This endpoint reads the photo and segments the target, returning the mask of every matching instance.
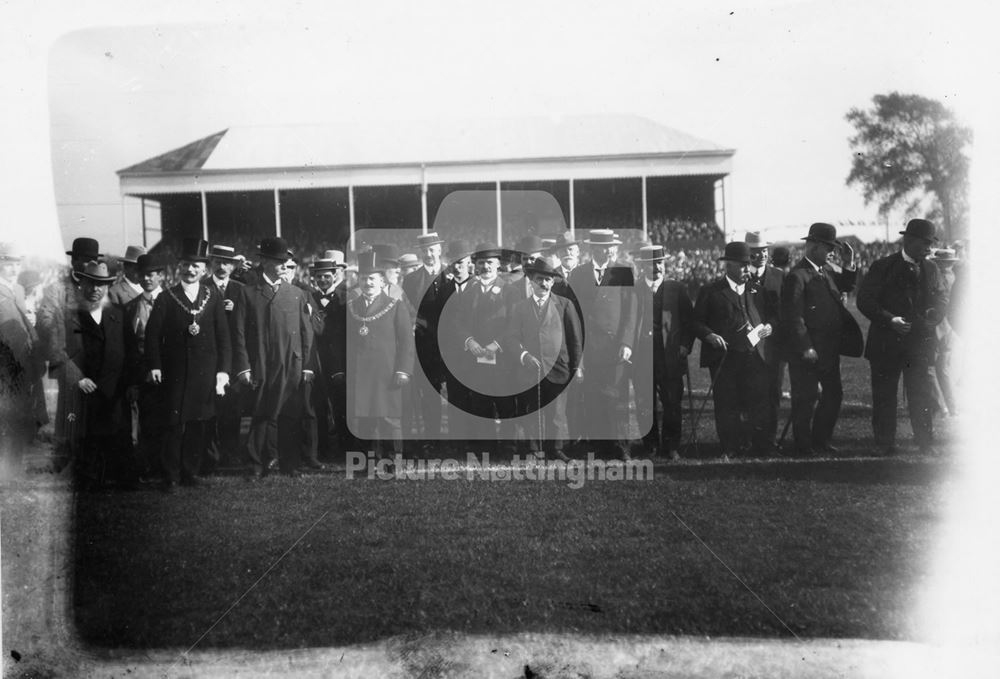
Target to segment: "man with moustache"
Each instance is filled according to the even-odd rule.
[[[111,303],[121,307],[140,295],[142,291],[140,276],[137,264],[137,259],[140,255],[146,254],[146,250],[143,246],[128,245],[124,255],[118,259],[122,269],[120,277],[109,289],[108,298]]]
[[[628,422],[628,388],[626,368],[630,362],[635,335],[637,306],[633,288],[634,278],[631,268],[615,265],[620,240],[608,229],[591,230],[585,242],[591,249],[591,262],[575,268],[569,278],[569,285],[578,300],[584,333],[583,382],[583,424],[588,426],[591,441],[612,439],[613,454],[624,460],[630,460]]]
[[[566,386],[572,379],[583,379],[579,367],[583,349],[580,322],[574,305],[566,298],[552,294],[553,283],[559,273],[541,258],[525,264],[524,271],[533,288],[532,297],[518,300],[511,308],[504,340],[505,350],[510,357],[516,357],[513,386],[521,405],[520,414],[526,414],[525,423],[530,450],[536,457],[543,458],[548,455],[565,462],[570,461],[563,450],[568,438],[566,414]]]
[[[293,256],[286,241],[280,238],[264,238],[259,245],[259,275],[255,284],[245,286],[236,305],[234,371],[242,384],[253,389],[252,417],[248,451],[256,474],[263,477],[275,469],[288,476],[298,476],[298,441],[301,430],[300,415],[303,407],[300,383],[313,381],[314,371],[308,363],[314,338],[307,293],[284,280],[286,262]]]
[[[345,283],[344,272],[346,268],[344,253],[338,250],[327,250],[321,258],[314,261],[311,269],[316,290],[312,294],[314,311],[322,317],[322,328],[315,338],[316,350],[319,360],[319,376],[312,394],[316,411],[318,456],[323,458],[352,449],[353,440],[348,431],[346,416],[346,386],[343,376],[346,370],[344,363],[345,347],[347,289]],[[330,438],[330,419],[333,425],[333,439]],[[333,379],[336,374],[342,375],[340,379]]]
[[[922,454],[934,454],[933,416],[936,396],[932,372],[938,348],[937,327],[947,314],[948,294],[939,270],[927,257],[938,239],[936,226],[926,219],[912,219],[907,223],[900,251],[873,262],[858,291],[858,309],[871,320],[865,352],[870,363],[873,402],[872,419],[876,445],[887,455],[895,454],[897,396],[899,381],[902,376],[914,441]]]
[[[70,449],[75,463],[75,476],[83,489],[96,489],[104,483],[109,469],[119,485],[124,488],[134,487],[137,477],[131,451],[129,424],[123,403],[125,359],[124,340],[124,323],[121,309],[107,301],[107,289],[116,278],[108,273],[107,263],[92,261],[71,273],[77,287],[76,305],[65,314],[66,361],[61,372],[60,389],[76,396],[67,401],[66,417],[70,425]]]
[[[783,347],[788,360],[792,402],[792,425],[796,456],[809,457],[819,452],[837,453],[832,438],[843,396],[840,368],[840,355],[861,356],[863,341],[858,325],[842,302],[842,293],[850,292],[855,283],[854,252],[849,244],[837,241],[835,226],[819,222],[810,226],[806,241],[804,257],[786,274],[782,289],[782,321],[784,338]],[[837,273],[829,267],[828,258],[836,247],[841,247],[844,269]]]
[[[235,389],[236,385],[230,383],[221,395],[217,395],[215,401],[215,417],[207,424],[208,438],[204,463],[208,466],[232,467],[241,465],[240,440],[241,421],[245,402],[245,394]],[[235,305],[240,296],[244,284],[232,277],[240,262],[233,247],[220,244],[211,245],[209,267],[212,276],[205,283],[220,297],[229,328],[231,341],[235,335]]]
[[[153,383],[146,361],[146,334],[155,301],[161,294],[165,264],[159,257],[144,253],[137,258],[137,271],[142,290],[141,294],[124,305],[125,344],[128,387],[126,393],[129,404],[137,411],[138,427],[136,442],[136,462],[140,479],[148,479],[154,476],[162,477],[161,462],[164,452],[163,448],[168,432],[166,409],[162,387]]]
[[[348,416],[353,420],[352,430],[358,438],[372,442],[372,448],[381,458],[387,455],[389,441],[394,453],[402,454],[402,433],[400,423],[402,412],[402,387],[409,383],[412,374],[414,354],[412,326],[406,304],[385,294],[384,263],[373,249],[359,255],[359,287],[362,295],[348,301],[344,365],[349,366],[346,375],[340,374],[340,380],[346,377],[348,401]]]
[[[443,240],[436,233],[432,232],[417,237],[417,244],[421,251],[423,265],[405,277],[402,286],[407,299],[416,311],[414,333],[415,343],[422,370],[418,370],[412,388],[415,409],[421,413],[423,428],[424,452],[429,454],[433,447],[431,442],[440,440],[442,420],[442,407],[440,391],[445,384],[445,369],[438,342],[438,325],[443,305],[444,281],[441,275],[443,264],[441,257]]]
[[[687,373],[687,358],[694,340],[692,303],[683,284],[666,278],[667,255],[661,245],[648,245],[639,249],[634,259],[642,274],[637,285],[638,307],[634,365],[639,367],[633,372],[637,415],[641,431],[649,428],[642,441],[645,452],[651,459],[663,455],[678,460],[682,431],[683,376]]]
[[[750,249],[750,262],[748,283],[756,295],[760,295],[766,307],[768,317],[774,319],[775,340],[782,337],[780,324],[778,318],[780,314],[781,294],[785,273],[780,269],[771,265],[769,261],[769,249],[771,245],[759,232],[747,232],[744,240]],[[786,363],[780,355],[770,364],[769,391],[770,396],[767,427],[773,441],[776,437],[783,376]]]
[[[146,331],[145,353],[152,383],[161,385],[163,402],[169,428],[162,459],[163,490],[170,493],[177,484],[196,486],[201,456],[205,448],[206,424],[214,414],[215,396],[223,393],[228,384],[232,352],[229,324],[225,316],[224,301],[203,279],[209,259],[207,242],[199,239],[184,239],[178,267],[180,282],[160,295],[154,304]]]

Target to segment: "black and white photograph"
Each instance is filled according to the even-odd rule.
[[[997,60],[983,3],[799,0],[741,2],[522,3],[177,2],[161,8],[116,0],[38,5],[19,0],[0,8],[4,215],[0,220],[0,660],[3,677],[888,677],[991,676],[1000,662],[994,368],[989,235],[997,205]]]

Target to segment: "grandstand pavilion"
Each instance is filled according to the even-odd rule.
[[[137,203],[145,245],[199,235],[212,242],[250,242],[267,235],[283,235],[292,242],[354,250],[356,231],[366,228],[438,230],[445,238],[469,235],[455,230],[472,223],[476,231],[509,246],[528,229],[544,234],[609,225],[648,231],[651,220],[676,218],[711,224],[721,240],[725,227],[725,180],[730,172],[734,151],[633,115],[606,115],[483,120],[232,127],[118,171],[123,200]]]

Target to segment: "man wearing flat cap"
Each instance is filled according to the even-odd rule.
[[[584,333],[583,380],[583,412],[582,423],[590,430],[583,433],[593,441],[611,441],[612,454],[624,460],[630,459],[629,446],[627,369],[630,363],[636,328],[637,303],[633,288],[634,278],[631,267],[614,265],[621,242],[610,229],[598,229],[589,231],[589,238],[583,242],[590,247],[591,261],[573,270],[568,282],[577,300]]]
[[[840,355],[861,356],[863,341],[858,324],[842,302],[842,293],[849,293],[855,285],[854,252],[849,244],[836,239],[836,227],[826,223],[814,223],[810,227],[806,240],[804,257],[786,274],[782,289],[782,315],[784,347],[789,365],[792,402],[792,426],[796,455],[807,457],[819,453],[836,453],[832,439],[843,396],[840,368]],[[829,255],[839,246],[845,267],[838,273],[828,263]]]
[[[935,224],[923,219],[911,219],[906,226],[900,251],[875,261],[865,277],[858,293],[858,308],[871,322],[864,353],[871,365],[873,406],[872,419],[876,445],[887,455],[895,452],[897,394],[899,381],[902,374],[914,441],[922,453],[933,453],[933,413],[936,395],[932,371],[938,347],[937,328],[947,313],[948,295],[937,267],[927,258],[938,239]]]
[[[248,451],[255,471],[259,477],[276,470],[291,477],[297,475],[302,403],[300,383],[314,379],[314,367],[308,364],[314,337],[307,294],[296,286],[284,281],[285,264],[293,255],[283,237],[264,238],[259,245],[259,275],[254,285],[245,285],[235,306],[236,316],[234,362],[233,370],[241,384],[253,390],[252,418]]]
[[[206,445],[207,424],[215,414],[215,398],[228,386],[232,354],[230,328],[225,314],[223,300],[203,278],[209,258],[207,241],[189,237],[183,241],[178,267],[179,283],[165,290],[156,300],[146,329],[145,358],[152,382],[161,388],[168,432],[161,459],[164,491],[170,492],[177,484],[196,485]]]
[[[741,456],[746,449],[755,457],[768,456],[772,451],[774,440],[769,428],[769,378],[772,364],[777,360],[772,337],[776,318],[775,311],[749,283],[750,251],[745,242],[732,242],[727,244],[720,260],[725,263],[725,275],[703,287],[699,294],[694,313],[694,332],[701,341],[701,366],[709,368],[712,378],[716,428],[723,459]],[[746,416],[746,427],[741,421]]]

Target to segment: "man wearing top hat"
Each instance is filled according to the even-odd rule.
[[[241,383],[253,389],[252,419],[248,451],[257,474],[262,476],[276,469],[287,475],[296,475],[298,463],[297,443],[300,434],[301,382],[313,380],[314,368],[308,363],[314,339],[307,294],[297,287],[283,281],[284,265],[292,254],[284,238],[265,238],[260,242],[259,251],[260,263],[257,283],[242,288],[242,295],[236,305],[236,326],[234,360],[234,371]]]
[[[121,486],[130,487],[136,483],[136,471],[131,453],[129,425],[124,406],[125,337],[122,310],[107,301],[107,289],[116,278],[109,273],[106,262],[89,261],[71,275],[77,286],[76,305],[65,313],[66,360],[60,375],[60,391],[67,394],[66,411],[67,431],[77,479],[85,487],[97,487],[103,483],[109,470]]]
[[[217,395],[215,401],[215,415],[208,424],[208,437],[205,462],[211,465],[224,466],[237,466],[241,463],[240,446],[239,442],[242,416],[246,402],[245,394],[237,390],[235,384],[230,384],[225,390],[223,395]],[[231,340],[235,339],[235,306],[242,293],[243,283],[233,278],[234,272],[241,263],[232,245],[213,244],[209,251],[211,276],[204,282],[220,297],[229,327]]]
[[[122,268],[120,278],[109,288],[108,298],[111,303],[119,306],[123,306],[143,292],[137,265],[137,258],[141,255],[146,253],[146,249],[142,246],[128,245],[124,255],[118,259]]]
[[[514,252],[510,253],[511,257],[511,270],[501,275],[506,281],[508,285],[508,294],[513,296],[509,301],[513,304],[523,299],[533,296],[533,289],[524,271],[524,265],[542,257],[545,247],[541,238],[534,234],[527,234],[516,241]]]
[[[43,384],[44,365],[35,329],[29,318],[23,290],[18,283],[22,257],[12,243],[0,243],[0,479],[19,475],[22,456],[41,425],[48,421],[45,406]]]
[[[191,238],[183,240],[178,269],[180,282],[160,295],[154,304],[146,330],[145,357],[152,382],[161,386],[168,433],[161,462],[164,490],[170,491],[176,484],[195,485],[206,443],[206,425],[215,413],[215,396],[223,393],[228,384],[232,356],[230,329],[225,313],[223,298],[203,278],[209,261],[208,244],[203,240]]]
[[[591,261],[574,269],[567,281],[576,297],[584,334],[583,379],[583,415],[581,424],[588,426],[588,431],[570,434],[588,436],[592,441],[613,439],[614,454],[624,459],[630,459],[629,453],[627,369],[630,362],[635,335],[637,309],[633,273],[630,267],[615,265],[618,247],[621,243],[610,229],[590,230],[589,237],[583,242],[590,247]]]
[[[709,368],[712,378],[716,428],[723,459],[740,456],[748,448],[752,456],[767,456],[772,452],[774,439],[769,427],[769,391],[771,366],[778,359],[772,343],[776,310],[768,306],[765,298],[748,284],[750,259],[749,247],[743,242],[726,243],[724,254],[720,259],[725,265],[725,275],[704,286],[699,294],[694,313],[694,332],[701,342],[701,366]],[[741,421],[745,415],[747,427]]]
[[[750,249],[749,284],[756,295],[761,295],[768,310],[768,316],[774,320],[775,343],[782,337],[782,329],[779,321],[781,301],[781,292],[786,272],[770,264],[769,249],[772,245],[758,232],[751,231],[746,233],[744,241]],[[769,420],[768,429],[773,440],[777,437],[778,415],[785,362],[781,352],[777,351],[778,357],[771,365],[769,395]]]
[[[352,423],[352,432],[360,439],[372,441],[376,452],[383,457],[389,452],[387,442],[391,442],[393,452],[402,454],[402,388],[410,382],[414,359],[413,328],[406,304],[385,294],[385,264],[374,250],[359,254],[359,285],[362,295],[347,302],[346,354],[342,362],[346,367],[348,415]]]
[[[38,308],[36,326],[43,357],[48,363],[49,376],[57,380],[60,387],[57,399],[56,416],[54,423],[57,447],[63,449],[69,441],[70,430],[74,425],[67,420],[68,409],[77,399],[76,388],[64,390],[61,385],[73,382],[63,374],[67,367],[68,355],[66,350],[67,340],[65,333],[67,316],[75,312],[77,300],[77,283],[72,276],[72,272],[81,270],[87,262],[100,260],[99,243],[94,238],[80,237],[73,240],[72,249],[66,252],[70,259],[70,265],[63,275],[48,287]]]
[[[835,227],[826,223],[813,223],[805,239],[805,255],[785,276],[781,295],[783,348],[788,360],[792,401],[792,426],[796,455],[810,456],[816,453],[836,453],[832,438],[843,395],[840,371],[840,355],[861,356],[863,341],[857,322],[843,304],[842,293],[849,293],[855,285],[854,252],[849,244],[837,241]],[[827,262],[831,253],[839,246],[845,268],[836,273]]]
[[[429,441],[440,440],[442,420],[442,408],[440,391],[445,381],[445,371],[438,344],[438,325],[444,302],[444,277],[440,275],[444,266],[441,258],[443,241],[435,232],[418,236],[418,246],[421,250],[422,266],[403,278],[403,289],[409,302],[416,311],[414,333],[417,351],[422,357],[412,388],[415,405],[422,417],[425,448],[430,449]]]
[[[163,389],[153,383],[147,366],[145,346],[147,329],[155,302],[163,291],[161,285],[166,264],[157,255],[143,254],[137,257],[137,271],[142,290],[141,294],[123,306],[125,334],[127,400],[137,421],[133,423],[137,428],[135,457],[140,478],[162,476],[161,461],[164,453],[163,448],[168,432]]]
[[[312,391],[317,430],[316,439],[318,456],[325,459],[349,449],[352,440],[349,435],[346,419],[346,386],[343,379],[334,380],[333,375],[345,373],[346,305],[348,294],[344,280],[345,261],[343,252],[338,250],[327,250],[321,258],[314,261],[311,270],[315,289],[312,296],[314,311],[323,321],[314,341],[319,361],[319,371],[315,386]],[[330,436],[331,419],[333,424],[334,440]]]
[[[927,258],[938,239],[936,226],[926,219],[912,219],[907,223],[900,251],[875,261],[864,278],[858,293],[858,309],[871,321],[864,353],[871,365],[873,405],[872,420],[876,444],[887,454],[895,453],[896,411],[899,379],[902,374],[914,441],[923,453],[933,453],[933,414],[936,397],[932,370],[938,347],[937,328],[947,313],[948,295],[937,267]]]
[[[678,460],[682,431],[683,376],[687,373],[687,358],[694,340],[693,305],[683,284],[666,276],[666,253],[661,245],[650,245],[639,249],[634,259],[641,269],[642,276],[637,284],[638,307],[634,365],[639,367],[633,373],[637,414],[641,430],[650,427],[642,442],[648,456],[655,457],[661,454]]]
[[[519,414],[523,414],[531,452],[538,456],[550,455],[563,461],[568,461],[564,448],[569,435],[566,417],[567,387],[572,379],[582,377],[578,369],[582,355],[582,331],[575,306],[565,298],[552,294],[552,283],[561,275],[543,259],[539,258],[524,264],[524,272],[532,287],[532,295],[514,303],[510,310],[504,341],[505,352],[511,357],[513,382],[512,386],[520,405]]]

